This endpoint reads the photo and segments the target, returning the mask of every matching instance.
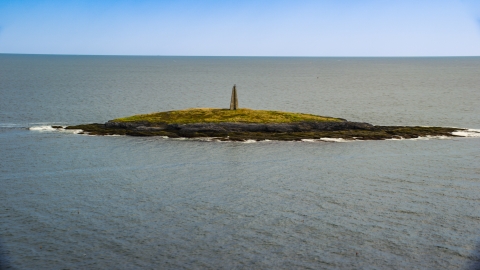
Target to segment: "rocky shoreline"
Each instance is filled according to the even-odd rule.
[[[460,130],[457,128],[435,127],[385,126],[376,126],[368,123],[358,122],[351,122],[346,120],[339,122],[328,122],[310,121],[287,123],[243,123],[233,122],[211,123],[174,124],[158,123],[152,123],[144,121],[132,122],[121,122],[112,120],[102,124],[91,124],[72,126],[67,127],[66,129],[81,129],[85,133],[92,135],[118,135],[141,136],[167,136],[171,138],[185,137],[190,138],[210,137],[226,141],[265,140],[295,140],[329,138],[339,138],[349,140],[378,140],[400,138],[407,138],[405,139],[431,136],[442,136],[455,137],[452,132]]]

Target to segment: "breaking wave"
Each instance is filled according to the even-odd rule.
[[[453,132],[452,131],[452,135],[454,135],[464,137],[480,137],[480,129],[467,129],[465,130],[461,130]]]
[[[53,132],[55,131],[69,133],[77,134],[83,132],[83,130],[79,129],[66,129],[65,130],[66,126],[54,126],[56,127],[49,125],[43,125],[39,126],[34,126],[27,128],[32,131],[47,132]]]

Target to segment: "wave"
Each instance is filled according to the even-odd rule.
[[[446,140],[451,139],[454,137],[446,136],[436,136],[426,135],[428,136],[424,136],[415,138],[405,138],[401,137],[397,138],[386,139],[384,140],[393,141],[399,141],[412,140],[410,141],[425,140],[435,139]]]
[[[318,140],[326,142],[348,142],[357,141],[355,140],[348,140],[341,138],[321,138]]]
[[[56,132],[54,131],[61,132],[69,133],[78,134],[84,131],[80,129],[66,129],[65,130],[66,126],[56,126],[46,125],[43,125],[39,126],[34,126],[27,128],[32,131],[47,132]]]
[[[349,142],[360,141],[358,140],[348,140],[341,138],[322,138],[318,139],[301,139],[301,142]]]
[[[461,130],[453,132],[452,131],[452,135],[464,137],[480,137],[480,129],[468,129],[464,130]]]
[[[52,126],[47,125],[45,126],[34,126],[29,128],[29,130],[36,131],[56,131],[57,129],[52,127]]]

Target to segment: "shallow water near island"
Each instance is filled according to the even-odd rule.
[[[345,143],[318,141],[288,142],[218,142],[155,137],[89,136],[51,129],[52,124],[62,126],[98,122],[129,115],[194,107],[228,107],[232,84],[237,83],[240,106],[256,109],[292,111],[338,117],[380,125],[452,126],[480,130],[480,75],[480,58],[272,58],[200,57],[125,57],[0,55],[0,203],[0,251],[3,263],[19,269],[45,268],[128,269],[152,268],[171,269],[319,269],[391,269],[477,269],[480,256],[480,138],[427,138],[419,140],[357,141]]]

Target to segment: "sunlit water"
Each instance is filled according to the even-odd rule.
[[[137,268],[174,269],[190,268],[235,269],[413,269],[476,269],[480,257],[480,138],[467,138],[387,141],[327,142],[208,142],[151,137],[147,138],[116,136],[99,137],[52,131],[27,130],[31,127],[99,122],[127,115],[195,107],[228,107],[232,84],[237,84],[241,107],[304,112],[369,122],[373,124],[447,126],[480,129],[480,58],[262,58],[54,56],[0,55],[0,241],[4,264],[19,269],[133,269]]]

